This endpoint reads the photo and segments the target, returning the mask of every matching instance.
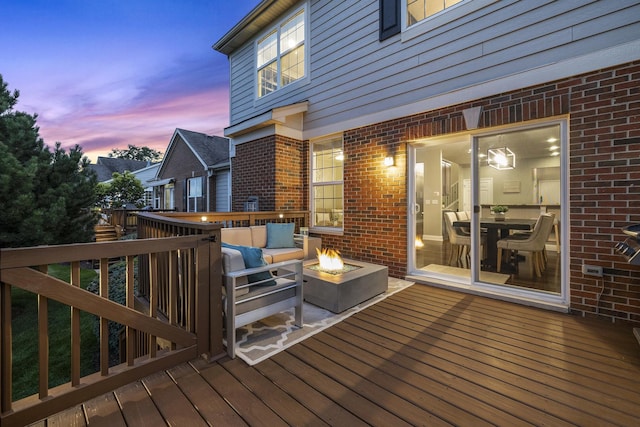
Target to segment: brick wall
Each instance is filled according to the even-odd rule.
[[[597,315],[617,321],[640,322],[640,267],[631,266],[613,252],[613,246],[626,237],[619,230],[626,225],[640,222],[640,79],[640,63],[633,63],[613,69],[608,69],[399,119],[344,131],[344,235],[323,234],[323,246],[338,249],[346,257],[388,265],[391,277],[405,277],[407,261],[407,144],[410,140],[465,131],[462,110],[479,105],[483,106],[480,127],[485,128],[555,117],[569,118],[570,140],[570,279],[572,311],[585,315]],[[308,144],[278,136],[265,138],[238,146],[233,164],[233,210],[243,210],[243,203],[249,195],[259,195],[261,210],[308,209]],[[605,274],[604,280],[582,275],[582,263],[602,266]],[[383,158],[394,155],[395,166],[384,167]]]
[[[345,224],[343,236],[323,235],[323,246],[338,248],[345,256],[388,265],[390,276],[403,277],[406,273],[407,210],[406,143],[414,139],[465,131],[462,110],[474,106],[483,105],[480,127],[484,128],[554,117],[570,117],[570,213],[571,217],[570,248],[570,278],[572,311],[586,315],[595,314],[617,320],[640,322],[640,267],[630,266],[619,256],[613,253],[615,243],[625,239],[619,228],[640,221],[640,63],[633,64],[498,95],[473,102],[344,132],[345,170]],[[596,304],[603,282],[581,274],[582,263],[601,265],[605,271],[604,291],[600,298],[598,311]],[[395,155],[396,166],[388,169],[382,165],[382,159],[389,154]]]
[[[308,204],[308,198],[305,183],[307,164],[302,141],[277,135],[259,139],[236,146],[236,157],[232,159],[232,211],[244,211],[244,204],[250,196],[259,196],[259,210],[264,211],[291,210],[304,210]]]
[[[196,157],[180,136],[178,136],[174,147],[164,160],[164,167],[162,174],[159,178],[175,178],[174,198],[175,209],[179,211],[187,211],[186,201],[186,180],[193,177],[204,176],[203,190],[206,189],[207,174],[201,163]],[[206,200],[204,206],[206,210]]]
[[[599,293],[604,285],[604,290],[599,303],[599,314],[614,319],[631,320],[640,323],[640,267],[627,265],[623,258],[611,251],[615,243],[625,239],[620,230],[623,226],[640,222],[640,63],[636,62],[614,69],[609,69],[572,79],[559,84],[570,89],[571,96],[570,145],[570,170],[571,258],[570,262],[571,278],[571,305],[573,310],[584,313],[595,313]],[[604,280],[581,275],[581,267],[583,263],[603,266]]]

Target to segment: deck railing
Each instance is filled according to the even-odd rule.
[[[173,212],[153,213],[140,211],[138,215],[138,224],[145,229],[151,230],[159,228],[154,223],[162,228],[156,232],[162,235],[175,232],[189,234],[188,230],[196,230],[207,224],[218,224],[224,227],[242,227],[258,225],[264,225],[271,222],[282,223],[294,222],[295,226],[295,232],[298,233],[300,227],[309,227],[309,211],[280,211],[234,212]],[[149,233],[143,235],[149,237]],[[140,238],[140,227],[138,231]]]
[[[219,225],[207,224],[207,229],[197,235],[178,237],[13,249],[1,249],[0,261],[0,425],[5,426],[25,425],[153,373],[199,357],[204,354],[214,358],[223,354],[222,329]],[[37,295],[38,342],[27,344],[37,346],[39,363],[32,368],[38,370],[38,394],[16,401],[12,399],[12,287],[23,289]],[[49,339],[48,304],[53,300],[69,306],[71,314],[71,369],[69,383],[49,388]],[[93,314],[98,318],[100,331],[100,359],[98,372],[82,377],[80,373],[80,311]],[[108,299],[109,278],[108,265],[116,257],[126,262],[126,305],[121,305]],[[126,327],[126,363],[109,367],[108,321],[114,321]],[[100,295],[79,288],[81,261],[98,260]],[[142,311],[136,310],[134,294],[134,264],[137,260],[147,273],[148,308]],[[70,283],[59,280],[45,273],[49,264],[69,263],[71,267]],[[142,334],[147,337],[148,354],[136,358],[136,337]]]
[[[0,250],[0,426],[15,426],[28,424],[153,373],[204,355],[214,358],[225,354],[222,341],[220,227],[263,225],[269,222],[294,222],[296,232],[310,223],[307,211],[207,213],[164,212],[160,213],[141,212],[136,213],[137,240]],[[37,296],[38,314],[38,367],[38,394],[16,401],[12,400],[12,291],[13,286],[31,292]],[[49,344],[48,303],[50,299],[68,305],[71,313],[71,370],[69,383],[49,388]],[[100,367],[98,372],[82,377],[80,373],[80,311],[91,313],[99,319],[100,337]],[[121,305],[108,299],[109,278],[108,265],[115,259],[122,259],[126,264],[126,305]],[[124,326],[121,345],[126,349],[125,363],[109,367],[108,321],[114,321]],[[81,261],[98,260],[100,296],[79,288]],[[68,262],[71,266],[70,284],[46,274],[47,265]],[[134,265],[138,263],[138,291],[134,296]],[[133,221],[126,220],[128,227]]]

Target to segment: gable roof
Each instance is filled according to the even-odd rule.
[[[150,165],[150,163],[146,161],[141,161],[111,157],[98,157],[96,164],[90,164],[88,167],[96,173],[98,182],[103,182],[112,179],[113,172],[123,173],[126,171],[132,172],[146,167]]]
[[[192,152],[205,170],[229,165],[229,139],[224,137],[214,136],[209,136],[199,132],[189,131],[184,129],[176,128],[167,149],[161,165],[156,176],[161,176],[165,163],[170,161],[170,157],[169,153],[173,150],[178,140],[178,136]]]

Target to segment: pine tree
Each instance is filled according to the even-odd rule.
[[[19,96],[19,91],[10,92],[0,74],[0,205],[3,211],[0,217],[0,247],[17,247],[84,242],[90,241],[93,237],[93,228],[96,221],[91,209],[94,204],[96,179],[92,171],[86,167],[89,162],[77,145],[67,153],[57,142],[52,153],[45,144],[36,125],[37,116],[13,110]]]

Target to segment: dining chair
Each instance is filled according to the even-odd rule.
[[[451,264],[455,252],[456,255],[456,261],[459,262],[461,257],[467,253],[468,257],[468,249],[471,245],[471,240],[470,235],[466,235],[462,233],[453,226],[453,223],[458,220],[456,212],[444,212],[445,220],[445,225],[451,247],[451,250],[447,264]]]
[[[456,212],[457,219],[463,221],[469,221],[470,217],[469,212],[465,211],[460,211]],[[459,226],[458,231],[465,235],[470,235],[470,228],[466,227],[460,227]]]
[[[531,252],[531,263],[537,277],[542,277],[542,272],[545,268],[545,260],[544,253],[545,245],[550,234],[554,224],[555,214],[551,213],[541,214],[530,235],[525,237],[523,236],[519,237],[515,235],[506,237],[497,241],[497,273],[501,270],[502,255],[504,250],[514,251],[516,257],[519,251]]]

